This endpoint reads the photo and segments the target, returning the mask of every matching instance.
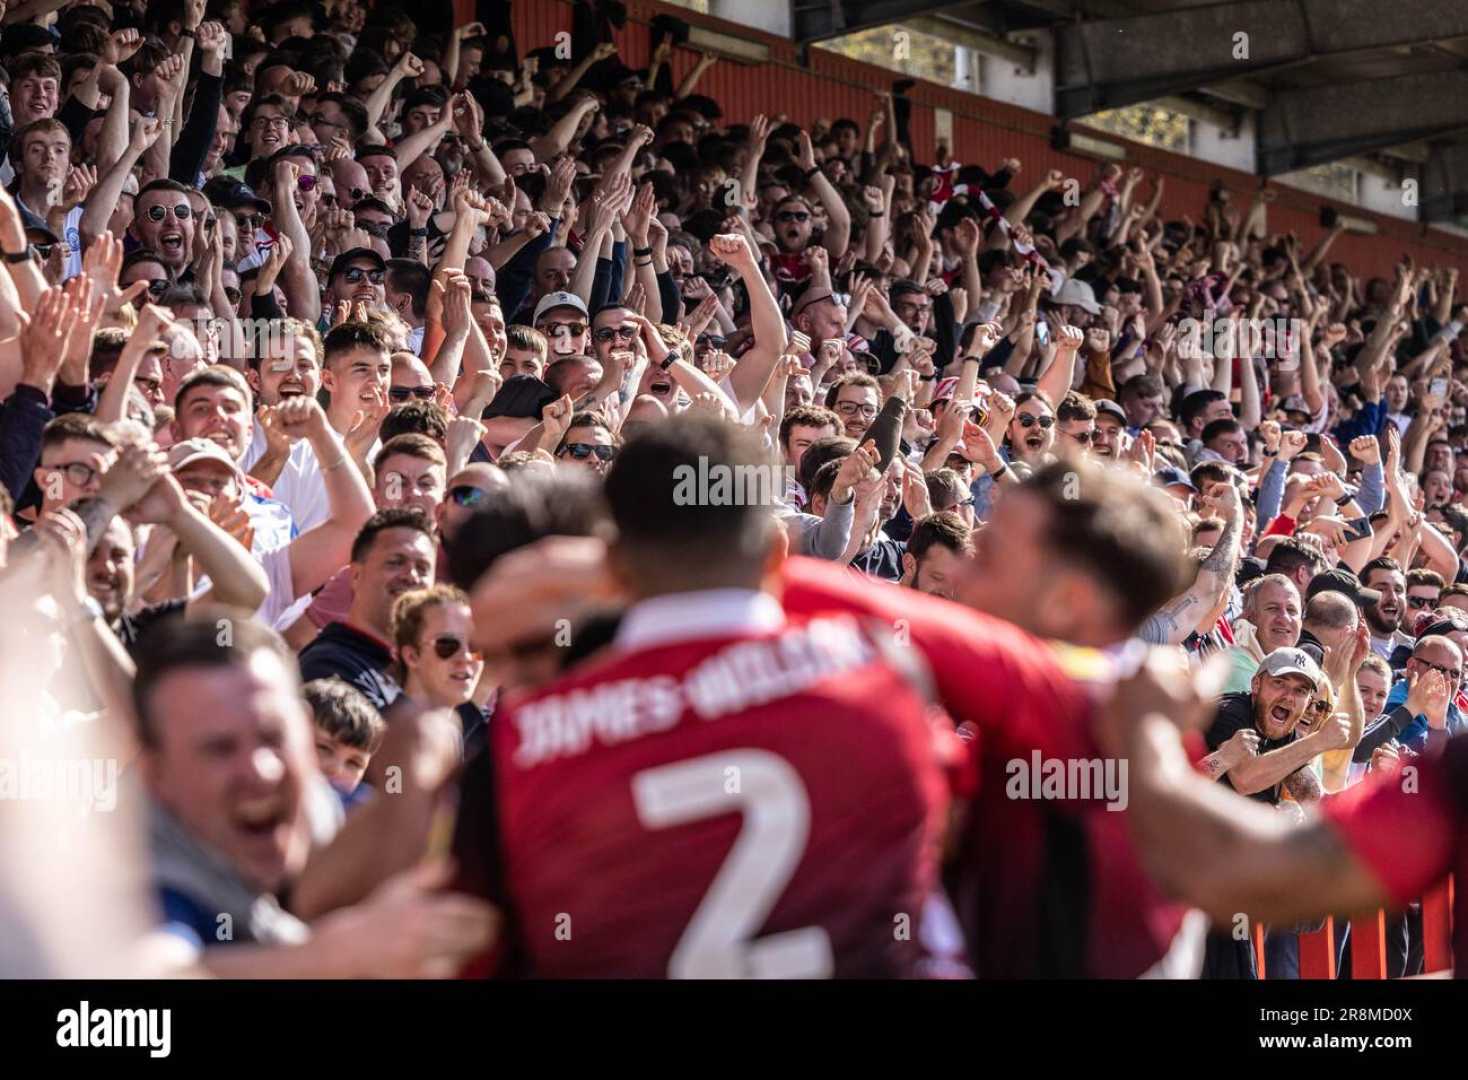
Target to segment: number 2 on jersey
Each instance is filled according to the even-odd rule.
[[[834,970],[829,934],[817,925],[754,939],[801,862],[808,836],[810,812],[805,786],[795,769],[783,758],[764,750],[740,749],[646,770],[632,777],[633,795],[640,822],[650,829],[660,829],[716,817],[738,810],[744,818],[739,834],[671,956],[668,975],[673,978],[828,978]],[[725,782],[731,768],[739,779],[738,789],[731,794]]]

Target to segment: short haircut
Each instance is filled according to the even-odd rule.
[[[830,408],[834,408],[839,398],[841,391],[851,386],[858,386],[874,389],[877,393],[879,401],[883,398],[880,384],[876,378],[863,372],[845,376],[835,382],[829,389],[826,396],[825,405]]]
[[[1143,373],[1134,376],[1125,381],[1120,388],[1119,395],[1123,398],[1129,398],[1154,397],[1165,393],[1165,387],[1160,377],[1152,373]]]
[[[1408,588],[1415,586],[1429,586],[1440,590],[1444,589],[1445,581],[1441,574],[1428,568],[1415,568],[1406,573],[1406,584]]]
[[[935,511],[944,511],[963,503],[969,491],[968,486],[955,470],[945,467],[924,474],[930,502]]]
[[[140,188],[137,195],[138,200],[150,193],[158,191],[170,192],[187,196],[191,194],[201,194],[197,190],[189,187],[177,181],[165,177],[152,180]]]
[[[1266,586],[1288,589],[1298,597],[1299,592],[1292,580],[1282,574],[1272,574],[1266,573],[1248,582],[1243,588],[1243,607],[1246,611],[1251,609],[1256,598]]]
[[[543,364],[548,354],[548,342],[545,335],[532,327],[520,324],[514,324],[506,328],[507,348],[534,352]]]
[[[810,427],[832,427],[834,435],[843,431],[843,424],[838,414],[826,407],[810,405],[799,405],[787,411],[781,422],[779,430],[779,442],[782,447],[788,447],[790,434],[795,426]]]
[[[649,582],[685,588],[754,579],[766,559],[774,525],[772,506],[782,493],[757,490],[773,486],[773,461],[759,437],[749,429],[712,417],[683,414],[639,432],[621,451],[606,474],[605,494],[618,534],[616,549],[618,561]],[[688,477],[704,475],[717,465],[737,476],[765,476],[766,484],[755,483],[738,498],[724,500],[686,499],[684,487]]]
[[[1184,557],[1186,536],[1166,495],[1121,473],[1089,465],[1060,461],[1042,467],[1013,490],[1039,498],[1048,507],[1045,541],[1064,560],[1093,576],[1114,597],[1129,631],[1134,631],[1150,613],[1184,590],[1188,573]]]
[[[407,293],[410,297],[413,314],[418,317],[423,317],[426,313],[426,305],[430,294],[431,278],[429,270],[421,261],[413,259],[394,258],[387,260],[386,284],[395,292]]]
[[[829,498],[841,466],[841,459],[825,459],[815,471],[806,487],[808,498],[813,501],[816,497]]]
[[[1206,445],[1219,436],[1244,431],[1243,426],[1236,419],[1228,418],[1223,418],[1209,422],[1202,430],[1200,436],[1202,442]]]
[[[971,531],[959,515],[951,511],[939,511],[924,517],[915,523],[906,545],[906,552],[919,561],[935,546],[941,546],[956,554],[962,554],[967,551],[970,543]]]
[[[311,710],[317,731],[344,745],[371,753],[378,749],[386,732],[386,723],[377,709],[365,695],[337,675],[306,682],[302,688],[302,695]]]
[[[66,134],[70,142],[70,133],[63,122],[49,117],[35,120],[27,124],[17,131],[13,138],[13,144],[16,151],[23,153],[26,139],[31,135],[37,133],[48,134],[53,133]]]
[[[117,440],[110,427],[87,413],[64,413],[48,422],[42,430],[40,447],[41,451],[75,440],[93,441],[112,448],[117,445]]]
[[[1373,572],[1380,570],[1403,574],[1402,566],[1393,558],[1389,556],[1381,556],[1366,563],[1362,568],[1359,575],[1359,579],[1363,585],[1369,588],[1368,580]]]
[[[1072,389],[1062,399],[1056,409],[1056,417],[1058,421],[1064,422],[1080,420],[1094,420],[1097,415],[1096,407],[1090,398]]]
[[[373,470],[380,473],[387,459],[395,455],[407,456],[447,467],[447,461],[443,447],[431,437],[421,434],[400,434],[384,442],[373,461]]]
[[[390,618],[392,642],[398,655],[396,670],[400,682],[406,682],[406,666],[400,657],[405,646],[417,646],[427,614],[431,609],[452,604],[469,605],[469,597],[465,591],[451,584],[436,584],[428,587],[409,591],[399,596],[393,604]]]
[[[88,371],[93,378],[109,374],[115,370],[121,351],[125,347],[130,336],[130,332],[119,327],[105,327],[96,331],[93,337]]]
[[[1276,543],[1269,553],[1265,569],[1267,574],[1291,575],[1303,567],[1309,567],[1311,578],[1327,568],[1326,559],[1318,549],[1296,537],[1286,537]]]
[[[366,348],[386,354],[391,352],[389,341],[381,329],[377,326],[369,323],[348,321],[331,328],[323,338],[324,354],[324,361],[329,362],[334,356],[358,348]]]
[[[599,362],[593,357],[580,355],[562,357],[548,364],[543,373],[543,380],[558,395],[563,395],[574,374],[572,369],[578,365],[593,363],[599,366]]]
[[[1187,394],[1183,399],[1180,408],[1180,416],[1184,429],[1190,428],[1193,420],[1201,416],[1208,407],[1216,402],[1227,401],[1227,396],[1223,392],[1212,389],[1200,389]]]
[[[1356,605],[1347,595],[1334,590],[1330,590],[1318,593],[1308,601],[1304,616],[1304,624],[1336,630],[1352,625],[1356,618]]]
[[[59,61],[52,55],[38,51],[24,52],[14,59],[6,62],[5,67],[9,75],[11,88],[15,86],[23,79],[32,76],[56,78],[59,83],[62,77],[62,69]]]
[[[803,487],[810,492],[817,473],[824,464],[847,456],[857,448],[856,440],[842,434],[824,436],[814,441],[802,457],[797,478]]]
[[[269,320],[263,327],[265,340],[285,340],[304,339],[310,344],[318,368],[324,362],[324,349],[321,335],[316,327],[294,316]],[[257,370],[263,360],[259,347],[260,324],[253,320],[247,320],[242,325],[246,332],[249,365]]]
[[[253,618],[247,611],[219,606],[209,606],[184,615],[158,620],[144,632],[133,654],[137,669],[132,684],[132,698],[140,742],[147,748],[157,748],[159,741],[153,708],[153,691],[166,676],[181,669],[198,667],[211,668],[245,667],[256,653],[262,650],[274,653],[280,661],[294,690],[297,668],[294,654],[276,632]],[[228,620],[229,634],[220,633],[222,620]]]
[[[379,534],[389,529],[402,528],[417,530],[432,539],[435,535],[430,519],[418,508],[390,508],[375,512],[362,527],[352,545],[350,559],[351,563],[360,563],[372,549]]]
[[[392,407],[379,428],[379,438],[384,444],[397,438],[410,434],[425,436],[442,445],[446,442],[448,418],[442,406],[434,401],[412,400]]]
[[[221,364],[216,364],[204,367],[192,373],[181,382],[175,394],[173,404],[176,412],[180,410],[184,399],[189,392],[200,386],[208,386],[235,389],[241,393],[247,409],[253,407],[253,396],[247,381],[237,369]]]

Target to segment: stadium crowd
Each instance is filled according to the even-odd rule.
[[[1243,205],[1220,186],[1192,221],[1163,217],[1163,180],[1109,163],[1084,176],[912,154],[903,87],[875,95],[869,115],[799,126],[780,116],[729,117],[698,88],[711,54],[674,84],[671,39],[635,71],[608,41],[513,44],[501,26],[454,25],[448,9],[231,0],[20,0],[3,13],[0,202],[0,483],[8,753],[113,759],[132,840],[91,851],[84,871],[136,889],[138,926],[161,927],[182,962],[222,976],[771,974],[1254,975],[1252,950],[1219,918],[1211,935],[1155,881],[1123,814],[1088,793],[1032,802],[1006,795],[1014,761],[1104,757],[1097,700],[1142,642],[1221,676],[1216,715],[1188,750],[1191,767],[1292,824],[1363,782],[1441,756],[1468,711],[1468,400],[1457,270],[1401,263],[1389,281],[1330,260],[1339,225],[1312,242],[1268,229],[1269,191]],[[1408,894],[1394,894],[1394,974],[1420,971],[1422,929]],[[0,945],[0,973],[53,972],[61,942]],[[764,499],[720,496],[720,468],[768,477]],[[1270,928],[1270,974],[1289,974],[1298,924]],[[0,854],[48,858],[12,818]]]

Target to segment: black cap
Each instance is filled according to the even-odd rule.
[[[1122,407],[1115,402],[1107,399],[1097,399],[1093,403],[1098,415],[1104,413],[1113,417],[1126,426],[1128,420]]]
[[[231,210],[248,205],[267,215],[273,211],[270,201],[260,196],[248,185],[231,177],[219,176],[208,181],[203,188],[203,193],[213,205]]]
[[[1306,595],[1307,601],[1320,593],[1330,591],[1340,592],[1349,598],[1359,607],[1374,604],[1382,598],[1380,591],[1363,587],[1357,576],[1349,570],[1337,568],[1317,574],[1308,585]]]
[[[522,374],[513,376],[505,381],[484,413],[484,419],[502,417],[540,419],[545,406],[557,400],[557,394],[544,382],[535,376]]]
[[[328,278],[334,278],[348,266],[351,261],[358,259],[366,259],[375,263],[378,269],[386,271],[386,263],[382,256],[373,249],[366,247],[357,247],[346,251],[336,256],[332,263]]]

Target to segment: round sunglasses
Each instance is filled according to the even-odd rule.
[[[468,642],[453,635],[442,635],[434,639],[432,645],[435,655],[441,660],[447,661],[456,656],[461,650],[465,650],[470,661],[477,661],[481,658],[481,654],[469,647]]]

